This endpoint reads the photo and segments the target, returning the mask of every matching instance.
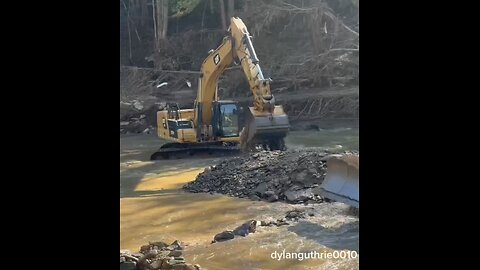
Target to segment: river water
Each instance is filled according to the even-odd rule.
[[[184,192],[181,188],[184,184],[195,179],[196,175],[209,166],[218,162],[219,158],[170,160],[151,162],[148,157],[164,142],[152,135],[126,135],[120,137],[120,248],[137,252],[141,246],[151,241],[173,242],[178,239],[186,244],[184,256],[188,263],[197,263],[208,270],[223,269],[241,270],[248,269],[358,269],[358,258],[332,258],[338,255],[354,257],[358,254],[358,217],[350,215],[348,207],[340,203],[328,203],[313,205],[292,205],[281,202],[269,203],[229,197],[221,195],[199,194]],[[319,147],[341,150],[358,150],[358,128],[334,128],[328,130],[291,132],[286,141],[288,148]],[[286,211],[298,208],[308,208],[316,214],[290,226],[272,227],[257,227],[257,232],[244,237],[239,237],[229,241],[211,244],[214,235],[225,230],[231,230],[250,219],[263,220],[275,220],[284,216]],[[316,258],[301,260],[301,255],[317,251]],[[283,252],[296,255],[296,259],[279,258],[278,254]]]

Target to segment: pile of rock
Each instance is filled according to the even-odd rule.
[[[224,160],[218,165],[212,166],[197,176],[196,180],[184,186],[185,190],[196,193],[201,192],[219,193],[242,198],[249,198],[253,200],[265,200],[271,202],[279,200],[291,203],[307,203],[324,202],[320,194],[320,186],[326,174],[326,162],[329,157],[330,153],[319,149],[312,148],[310,149],[279,151],[264,151]]]
[[[214,236],[214,240],[211,242],[214,243],[233,239],[236,236],[240,236],[244,237],[251,233],[255,233],[256,232],[257,222],[256,220],[251,220],[247,222],[246,222],[235,229],[233,231],[229,230],[225,231]]]
[[[237,236],[245,237],[251,233],[255,233],[257,229],[257,226],[278,226],[290,225],[289,221],[297,222],[301,219],[306,218],[306,213],[309,216],[314,216],[314,213],[311,211],[308,212],[304,209],[295,209],[293,210],[287,211],[285,217],[277,219],[276,221],[272,220],[268,221],[250,220],[237,227],[236,229],[224,231],[215,235],[213,240],[211,243],[221,242],[233,239]]]
[[[122,134],[135,133],[139,133],[150,134],[154,132],[154,128],[153,126],[148,124],[146,120],[146,114],[142,114],[137,117],[132,117],[125,121],[120,121],[120,133]]]
[[[166,269],[185,270],[199,270],[201,269],[199,265],[195,265],[187,264],[182,254],[183,247],[179,241],[175,241],[169,245],[163,242],[152,242],[147,245],[142,246],[139,253],[132,254],[129,250],[120,250],[120,269],[123,270],[162,270]]]
[[[156,98],[148,98],[145,100],[140,100],[124,101],[120,101],[120,134],[142,133],[147,134],[151,134],[155,133],[156,117],[157,111],[164,109],[166,104],[165,102],[155,102]]]

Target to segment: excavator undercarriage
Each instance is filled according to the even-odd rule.
[[[150,160],[159,160],[176,159],[194,157],[228,156],[236,155],[241,153],[240,147],[236,144],[228,144],[221,142],[207,142],[202,144],[196,143],[168,143],[161,146],[159,150],[152,154]]]

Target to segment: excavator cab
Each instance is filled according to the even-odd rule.
[[[215,101],[213,105],[213,132],[215,137],[224,138],[238,138],[240,130],[240,109],[238,103],[234,101]]]

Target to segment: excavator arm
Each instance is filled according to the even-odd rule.
[[[275,100],[271,92],[270,87],[271,79],[265,79],[260,66],[259,61],[252,43],[251,37],[245,25],[241,19],[237,18],[232,18],[230,28],[229,30],[234,40],[234,57],[239,60],[245,75],[249,83],[249,85],[254,97],[254,109],[260,112],[266,111],[272,113],[275,105]]]

